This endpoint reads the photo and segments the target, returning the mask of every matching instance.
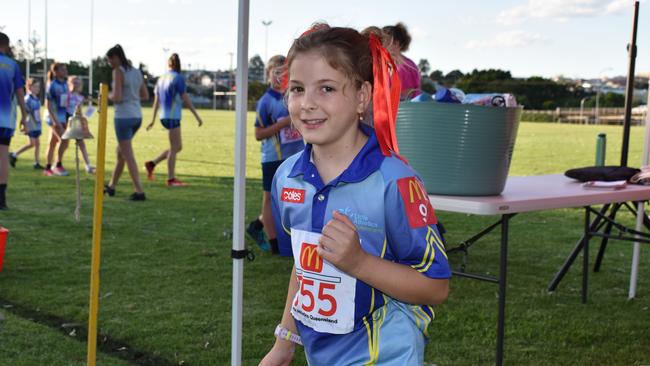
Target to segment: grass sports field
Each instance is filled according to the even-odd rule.
[[[164,186],[166,166],[158,167],[155,183],[144,180],[147,202],[126,202],[132,190],[126,172],[114,198],[105,197],[99,326],[101,336],[98,365],[225,365],[230,363],[231,231],[234,148],[234,112],[200,111],[206,124],[199,129],[187,113],[183,125],[184,148],[178,159],[177,176],[193,186],[171,189]],[[511,222],[505,360],[510,365],[650,365],[650,252],[642,251],[637,300],[627,301],[631,246],[628,242],[610,245],[600,273],[590,274],[590,302],[581,305],[579,268],[572,268],[554,295],[545,293],[546,286],[582,232],[583,210],[569,209],[519,215]],[[43,177],[32,169],[30,151],[19,158],[17,169],[12,169],[8,193],[9,211],[0,211],[0,224],[10,229],[4,272],[0,272],[0,365],[85,365],[92,216],[93,176],[82,175],[83,205],[81,223],[74,222],[74,177]],[[438,365],[478,365],[493,364],[497,316],[496,285],[455,277],[448,301],[437,309],[437,318],[431,326],[426,361]],[[618,164],[622,127],[525,123],[521,124],[510,175],[558,174],[569,168],[594,164],[596,134],[606,132],[608,137],[608,164]],[[257,260],[245,263],[243,352],[245,365],[256,365],[273,343],[273,331],[281,316],[292,261],[256,251]],[[247,172],[247,220],[259,213],[261,198],[259,146],[248,127]],[[452,244],[465,239],[496,219],[438,212]],[[471,250],[467,269],[494,274],[498,269],[498,235],[491,235]],[[133,142],[139,166],[168,146],[166,132],[158,123],[151,133],[141,130]],[[642,128],[632,128],[630,165],[640,164]],[[108,123],[107,172],[113,171],[115,141],[113,127]],[[74,152],[69,149],[65,166],[72,171]],[[293,364],[306,364],[300,348]],[[12,148],[25,143],[25,136],[16,136]],[[460,265],[460,256],[450,256],[453,267]],[[95,139],[88,144],[94,162]],[[145,124],[152,113],[146,109]]]

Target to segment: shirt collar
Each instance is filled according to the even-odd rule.
[[[361,123],[360,128],[364,134],[368,135],[368,140],[351,163],[349,167],[345,169],[341,175],[328,184],[335,187],[339,182],[347,183],[354,183],[362,181],[378,169],[385,158],[381,151],[373,128]],[[294,164],[289,176],[291,178],[303,175],[303,179],[317,187],[324,185],[322,182],[315,166],[311,161],[312,148],[312,144],[306,144],[305,148]]]
[[[268,93],[274,97],[274,98],[278,99],[282,99],[283,96],[282,93],[281,93],[277,91],[272,88],[269,87],[267,90],[267,94]]]

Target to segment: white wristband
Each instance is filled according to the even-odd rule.
[[[278,338],[286,340],[297,344],[302,345],[301,337],[299,335],[292,332],[281,325],[278,325],[275,330],[274,335]]]

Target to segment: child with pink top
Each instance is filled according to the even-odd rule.
[[[400,22],[393,26],[386,26],[382,29],[388,36],[391,40],[388,46],[390,53],[396,57],[395,61],[397,66],[398,73],[401,81],[401,99],[403,100],[415,97],[420,94],[420,72],[418,67],[414,61],[402,54],[409,49],[411,38],[405,25]]]

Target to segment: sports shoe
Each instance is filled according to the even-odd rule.
[[[33,168],[36,170],[44,170],[44,167],[37,162],[33,164]]]
[[[145,201],[146,199],[145,194],[143,191],[142,193],[134,192],[134,193],[130,195],[128,199],[132,201]]]
[[[58,166],[53,169],[52,170],[55,175],[62,176],[69,176],[69,174],[67,170],[62,166]]]
[[[44,169],[43,171],[43,175],[46,176],[54,176],[55,174],[52,169]]]
[[[106,194],[111,197],[113,197],[114,196],[116,191],[114,187],[113,188],[111,187],[107,184],[105,184],[104,187],[104,194]]]
[[[85,169],[87,173],[93,175],[91,174],[95,174],[96,168],[92,166],[88,165],[87,165]]]
[[[167,180],[166,185],[169,187],[180,187],[189,186],[189,184],[181,181],[175,178],[173,178]]]
[[[16,154],[12,152],[13,153],[9,153],[9,162],[11,166],[15,168],[17,159]]]
[[[147,179],[151,181],[152,181],[156,178],[155,177],[153,174],[155,166],[155,163],[152,161],[147,161],[145,164],[145,168],[147,172]]]
[[[246,230],[247,234],[251,237],[262,250],[267,251],[271,251],[270,243],[266,241],[265,236],[263,229],[257,229],[255,225],[255,220],[248,225]]]

